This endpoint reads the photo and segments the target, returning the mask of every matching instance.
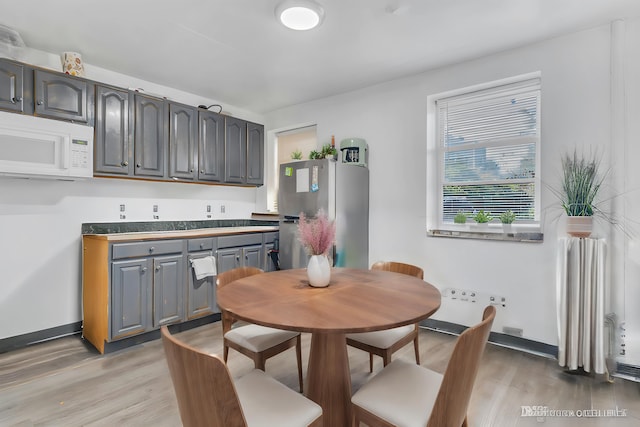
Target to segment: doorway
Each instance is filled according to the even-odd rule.
[[[293,157],[293,152],[300,152],[302,160],[308,160],[310,152],[317,149],[317,125],[311,125],[276,132],[274,140],[274,156],[275,162],[273,162],[274,169],[272,175],[275,179],[272,181],[273,187],[273,191],[269,191],[269,195],[268,205],[274,212],[278,212],[277,199],[279,184],[279,172],[281,164],[296,161]]]

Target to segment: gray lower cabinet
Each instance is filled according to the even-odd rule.
[[[264,269],[264,250],[262,233],[254,233],[252,234],[225,236],[218,237],[217,266],[218,272],[224,272],[238,267],[247,266]]]
[[[264,242],[263,267],[262,268],[265,272],[276,271],[276,263],[278,258],[276,253],[276,257],[272,257],[272,253],[275,249],[275,242],[278,238],[278,232],[269,232],[264,234],[263,238]]]
[[[152,321],[150,303],[148,295],[151,289],[151,281],[152,277],[150,259],[139,259],[113,262],[111,268],[111,292],[112,298],[110,303],[111,313],[111,340],[116,340],[128,336],[145,332],[151,328]]]
[[[181,253],[180,255],[157,257],[153,259],[154,270],[153,285],[153,325],[156,329],[162,325],[184,321],[184,259]]]
[[[93,115],[94,105],[93,100],[94,86],[89,81],[64,74],[36,69],[34,73],[34,86],[35,114],[43,117],[66,120],[93,125]]]
[[[135,93],[134,98],[134,170],[134,176],[162,178],[166,177],[166,170],[165,163],[167,155],[168,139],[168,133],[166,115],[166,104],[164,100]]]
[[[184,260],[181,254],[123,261],[114,261],[112,265],[112,292],[113,298],[111,303],[112,313],[111,339],[114,340],[135,334],[142,333],[166,324],[181,322],[184,318],[184,299],[183,270]],[[150,292],[153,296],[153,305],[151,305]]]
[[[254,233],[183,239],[125,240],[117,238],[113,241],[103,235],[83,235],[82,302],[83,318],[82,335],[102,353],[114,342],[156,330],[163,325],[183,322],[219,313],[216,297],[216,275],[197,280],[191,261],[206,256],[216,256],[218,273],[240,266],[251,266],[265,269],[264,241],[272,241],[276,233]]]
[[[216,238],[210,238],[192,239],[188,241],[187,272],[188,270],[187,309],[187,319],[192,319],[219,312],[217,305],[215,292],[216,288],[216,276],[210,276],[197,280],[191,261],[197,259],[213,255],[216,249]]]
[[[195,181],[198,175],[196,170],[198,159],[198,112],[196,108],[179,104],[169,103],[169,178]]]
[[[96,111],[94,151],[95,155],[94,173],[99,174],[131,175],[133,170],[130,160],[129,110],[130,106],[130,92],[128,91],[101,85],[96,85]]]
[[[112,264],[111,269],[111,327],[110,340],[115,340],[148,331],[165,324],[179,322],[184,319],[184,273],[183,240],[162,240],[155,241],[116,243],[111,245]]]

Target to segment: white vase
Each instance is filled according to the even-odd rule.
[[[327,255],[312,255],[309,260],[307,267],[307,274],[310,285],[314,287],[325,287],[329,285],[331,270]]]

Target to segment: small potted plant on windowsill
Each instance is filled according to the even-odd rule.
[[[476,228],[480,230],[484,230],[488,229],[488,224],[493,218],[490,212],[486,212],[483,210],[479,210],[473,217],[473,218],[476,223]]]
[[[512,231],[512,224],[515,220],[516,219],[516,215],[510,210],[506,210],[508,211],[503,212],[499,215],[499,219],[502,225],[503,231],[505,233],[511,233]]]
[[[463,229],[467,228],[466,224],[467,220],[467,215],[466,213],[462,211],[457,211],[459,212],[455,215],[453,220],[455,229],[456,228]]]

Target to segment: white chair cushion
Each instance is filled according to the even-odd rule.
[[[416,326],[412,324],[387,330],[378,331],[361,333],[347,334],[346,337],[374,347],[385,349],[390,347],[399,340],[413,331]]]
[[[397,359],[391,363],[358,390],[352,397],[353,403],[399,427],[423,427],[427,424],[441,384],[443,375],[412,363]]]
[[[322,414],[322,410],[320,406],[265,374],[262,370],[253,370],[248,374],[235,381],[235,387],[248,427],[299,427],[308,426]]]
[[[231,329],[223,337],[241,346],[255,352],[260,352],[275,345],[279,344],[293,337],[297,336],[300,332],[288,331],[252,324]]]

